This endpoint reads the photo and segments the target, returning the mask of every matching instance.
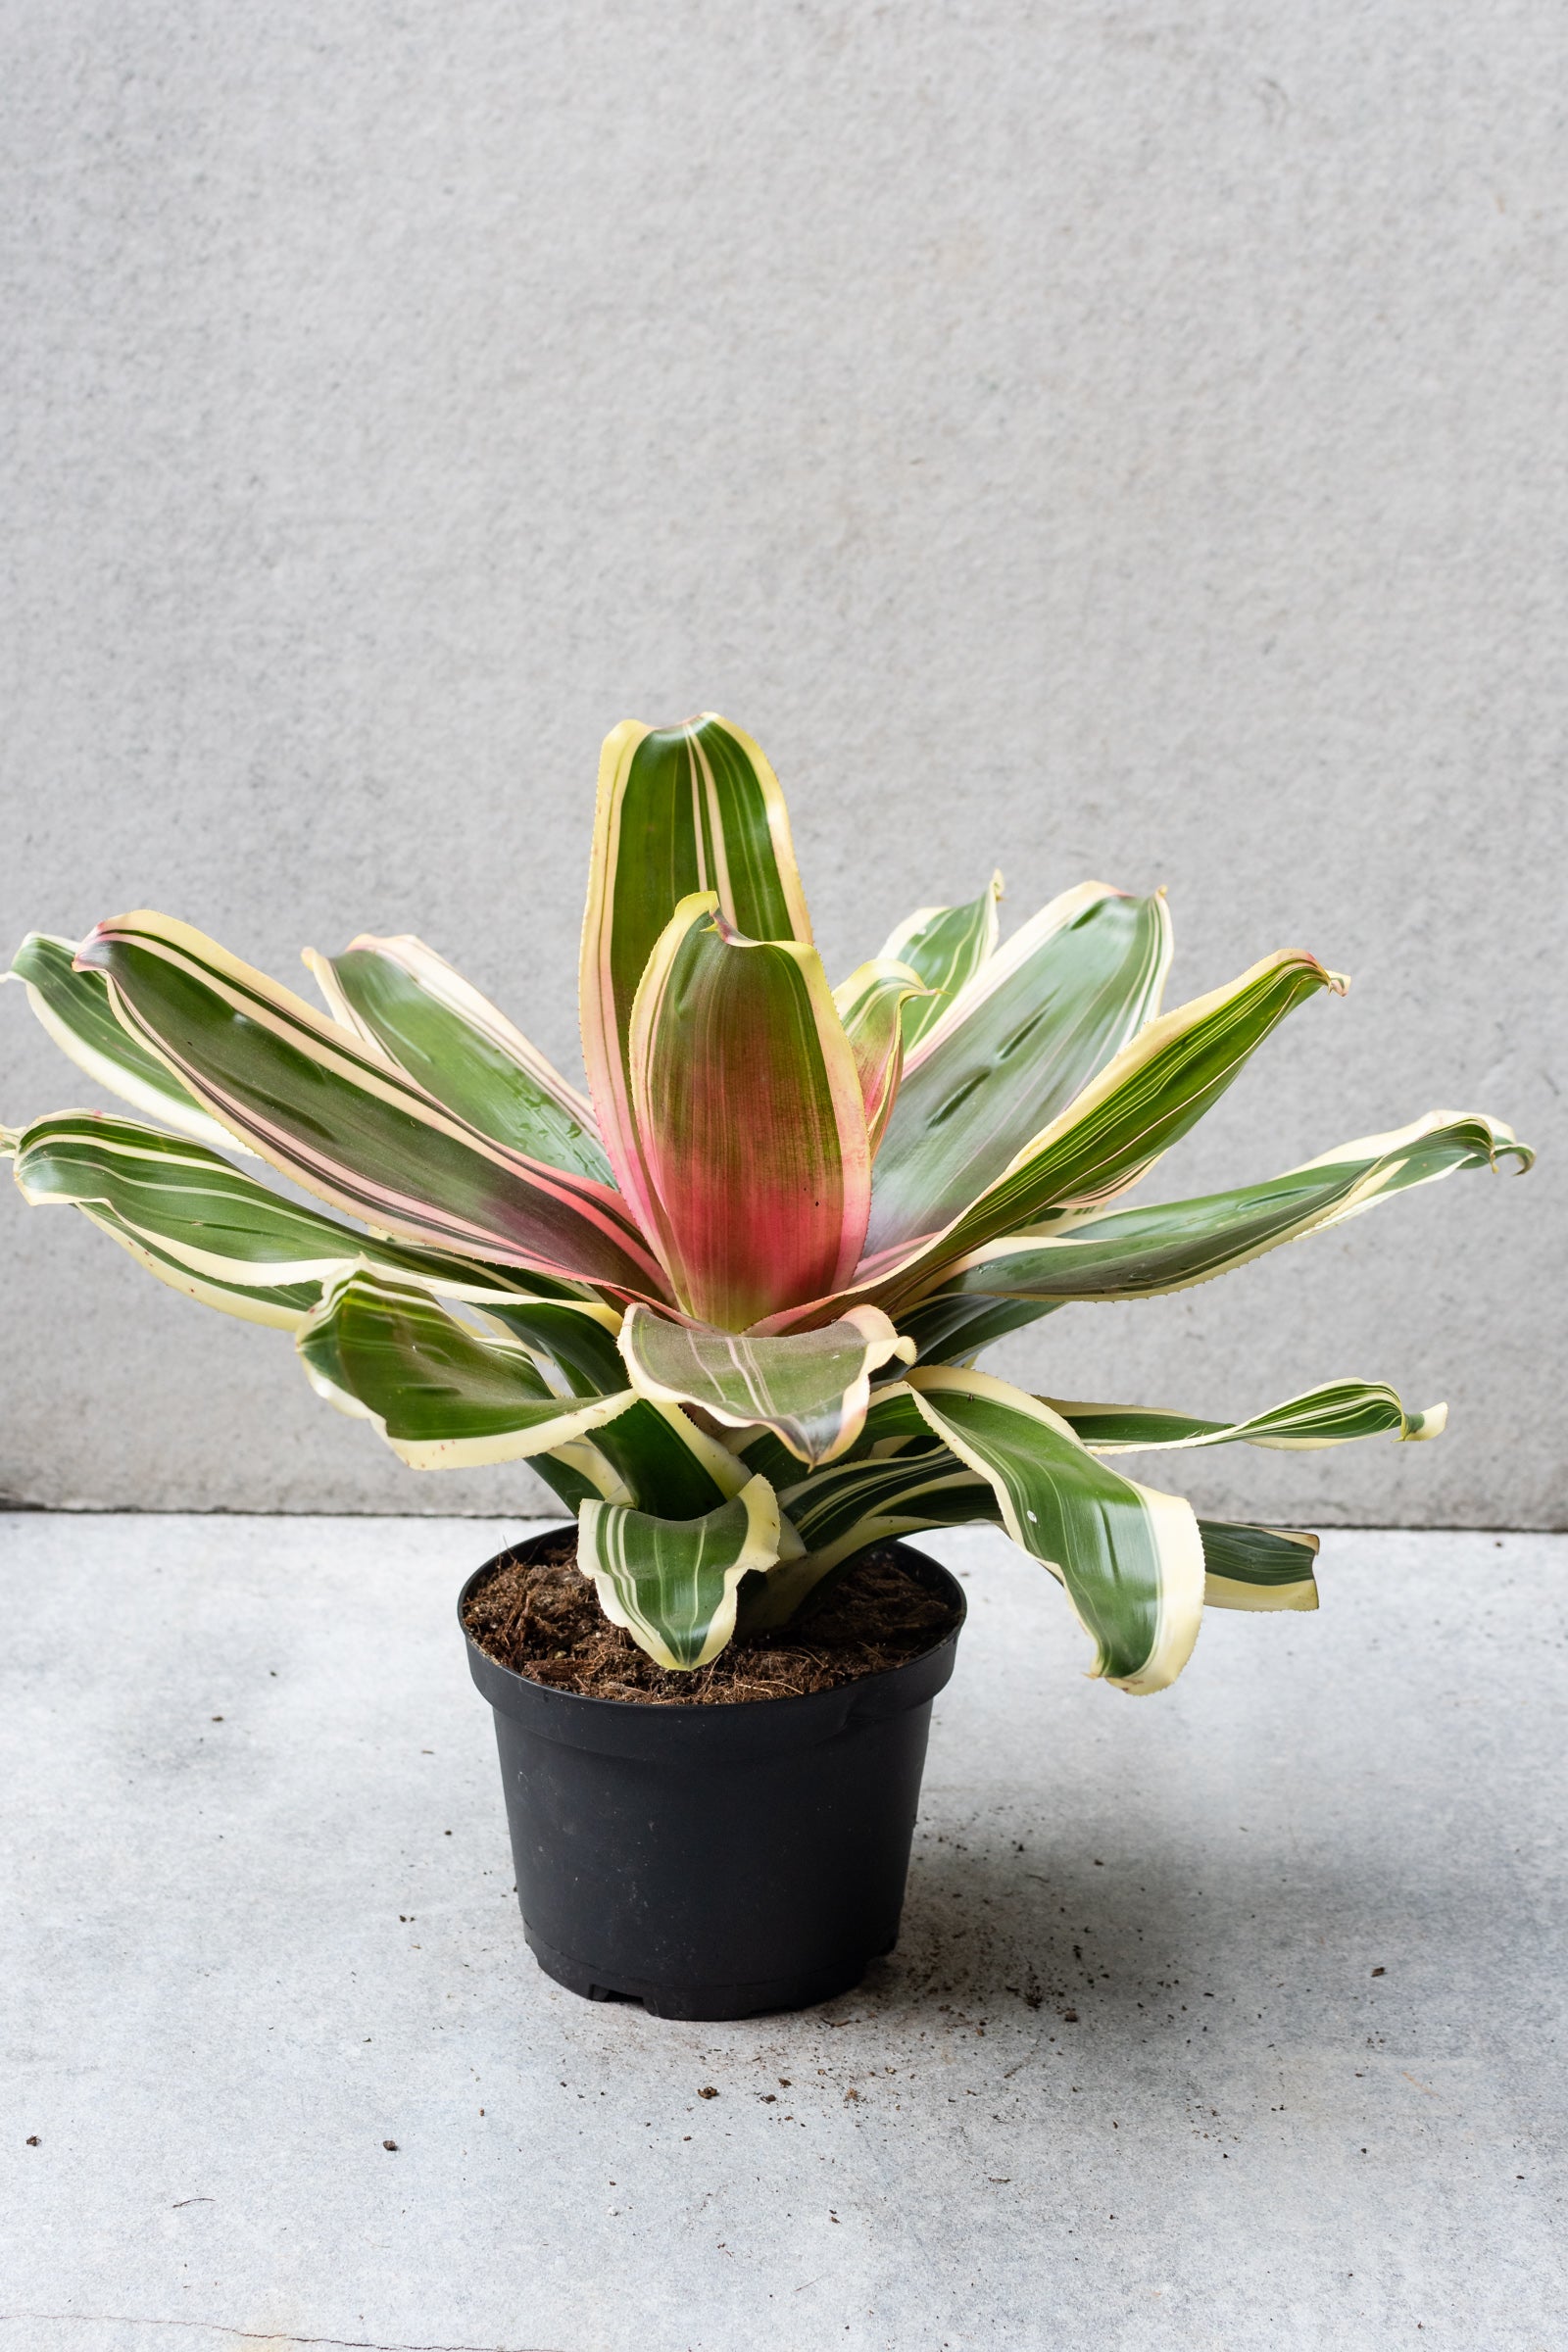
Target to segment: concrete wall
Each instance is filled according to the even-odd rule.
[[[3,931],[69,930],[138,903],[177,911],[281,974],[362,927],[419,930],[570,1059],[575,949],[598,738],[616,718],[725,709],[763,739],[784,777],[828,963],[847,969],[914,903],[970,894],[1003,862],[1011,921],[1084,874],[1172,894],[1182,996],[1300,943],[1356,975],[1351,997],[1300,1011],[1159,1181],[1172,1193],[1257,1175],[1444,1102],[1494,1110],[1544,1145],[1561,1132],[1565,476],[1561,15],[1544,0],[1325,0],[1323,7],[945,0],[740,8],[731,0],[425,4],[14,0],[3,30]],[[1347,1371],[1452,1401],[1452,1433],[1435,1447],[1195,1459],[1188,1485],[1207,1503],[1396,1523],[1563,1524],[1563,1152],[1523,1182],[1465,1177],[1183,1298],[1060,1316],[996,1360],[1054,1393],[1243,1409]],[[540,1499],[525,1472],[418,1479],[307,1394],[284,1339],[217,1318],[161,1291],[78,1218],[8,1207],[4,1490],[27,1502],[236,1508],[505,1510]],[[1,1001],[7,1118],[83,1099],[12,990]]]

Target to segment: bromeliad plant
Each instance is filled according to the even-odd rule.
[[[65,1111],[4,1137],[29,1202],[73,1202],[166,1283],[229,1314],[289,1329],[314,1387],[420,1469],[531,1458],[579,1522],[579,1557],[607,1615],[666,1668],[696,1668],[743,1629],[786,1625],[840,1563],[886,1537],[990,1520],[1059,1580],[1095,1649],[1093,1672],[1135,1693],[1168,1686],[1191,1653],[1203,1607],[1313,1608],[1313,1536],[1209,1519],[1114,1466],[1122,1453],[1234,1443],[1311,1448],[1386,1431],[1406,1442],[1437,1435],[1445,1408],[1410,1414],[1387,1385],[1343,1379],[1241,1421],[1036,1396],[971,1367],[986,1343],[1073,1301],[1145,1298],[1189,1287],[1419,1184],[1529,1152],[1494,1119],[1441,1110],[1259,1183],[1147,1207],[1110,1207],[1211,1105],[1277,1023],[1309,997],[1347,985],[1305,953],[1278,952],[1211,995],[1160,1011],[1172,942],[1166,901],[1086,883],[1056,899],[998,949],[998,881],[965,906],[917,910],[863,966],[831,990],[812,941],[779,786],[758,746],[712,714],[671,731],[621,724],[603,751],[580,970],[588,1101],[484,998],[417,939],[363,937],[333,959],[307,951],[327,1016],[189,927],[149,911],[104,921],[80,945],[32,934],[13,966],[45,1026],[81,1069],[158,1123]],[[226,1155],[239,1149],[368,1228],[363,1234],[270,1188]]]

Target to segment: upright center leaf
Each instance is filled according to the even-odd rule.
[[[810,943],[811,934],[781,790],[765,758],[752,738],[712,712],[675,729],[653,730],[629,720],[613,730],[603,746],[581,959],[581,1021],[585,1063],[602,1136],[620,1189],[641,1225],[658,1223],[638,1152],[631,1107],[630,1026],[635,995],[653,950],[678,904],[691,893],[713,892],[726,920],[751,938]]]
[[[758,942],[743,938],[722,920],[715,892],[683,899],[655,948],[636,995],[630,1029],[630,1090],[638,1152],[649,1185],[659,1242],[681,1306],[703,1321],[736,1332],[787,1306],[825,1297],[850,1281],[861,1252],[869,1207],[870,1150],[857,1063],[815,951],[794,942]]]

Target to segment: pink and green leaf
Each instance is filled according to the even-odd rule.
[[[31,1205],[74,1205],[169,1286],[220,1311],[253,1322],[293,1329],[318,1301],[322,1286],[359,1260],[415,1276],[442,1295],[491,1305],[548,1292],[570,1297],[569,1287],[545,1276],[405,1248],[366,1236],[270,1189],[200,1143],[102,1113],[70,1111],[41,1117],[6,1139],[19,1188]],[[579,1311],[620,1319],[578,1294]]]
[[[31,1205],[70,1204],[113,1216],[137,1239],[178,1260],[193,1272],[237,1288],[325,1283],[360,1259],[414,1275],[446,1295],[485,1303],[565,1287],[542,1277],[376,1241],[270,1189],[201,1143],[106,1114],[67,1110],[31,1122],[13,1139],[16,1183]],[[583,1304],[583,1310],[619,1322],[611,1309]]]
[[[334,1205],[402,1240],[645,1296],[662,1294],[661,1272],[617,1195],[594,1180],[537,1161],[498,1144],[435,1102],[379,1053],[193,929],[157,914],[140,912],[100,925],[82,945],[77,962],[106,976],[119,1016],[161,1057],[219,1123],[286,1175]]]
[[[388,1057],[434,1100],[488,1137],[536,1160],[611,1185],[611,1167],[599,1144],[592,1106],[506,1016],[439,956],[415,937],[362,935],[333,959],[307,949],[304,956],[335,1018]]]
[[[869,1193],[870,1152],[856,1062],[814,950],[793,942],[756,942],[734,933],[710,893],[685,900],[657,943],[638,993],[630,1034],[631,1108],[659,1249],[683,1310],[697,1321],[737,1332],[793,1302],[839,1290],[853,1276],[864,1235]]]

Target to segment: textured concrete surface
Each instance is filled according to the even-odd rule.
[[[960,0],[741,10],[722,0],[386,9],[367,0],[279,0],[263,11],[141,0],[15,0],[3,35],[0,661],[3,939],[159,904],[283,974],[361,928],[422,931],[566,1060],[596,745],[615,718],[728,709],[769,746],[792,796],[808,886],[835,974],[871,951],[911,905],[973,893],[1000,860],[1012,922],[1084,874],[1172,893],[1183,995],[1298,943],[1356,976],[1351,999],[1303,1010],[1168,1173],[1173,1192],[1262,1175],[1440,1103],[1478,1104],[1546,1143],[1562,1136],[1563,550],[1568,543],[1560,20],[1538,0],[1327,0],[1319,7]],[[1541,1396],[1564,1385],[1562,1150],[1523,1185],[1459,1183],[1217,1287],[1141,1309],[1061,1318],[998,1360],[1055,1392],[1246,1411],[1346,1371],[1453,1403],[1442,1448],[1361,1451],[1301,1471],[1279,1505],[1274,1465],[1208,1458],[1195,1476],[1205,1501],[1380,1523],[1563,1525],[1568,1472]],[[5,1215],[9,1308],[29,1336],[11,1371],[0,1491],[37,1502],[496,1512],[539,1497],[528,1478],[420,1482],[318,1407],[280,1346],[165,1298],[78,1219]],[[6,1119],[80,1097],[18,1003],[0,1001]]]
[[[459,1578],[504,1532],[495,1524],[13,1516],[0,1523],[8,1637],[0,1722],[10,1844],[0,1927],[8,2060],[0,2092],[0,2348],[44,2352],[216,2352],[242,2342],[547,2352],[1256,2352],[1556,2351],[1563,2341],[1562,1809],[1566,1544],[1560,1538],[1345,1533],[1328,1544],[1317,1617],[1212,1617],[1177,1690],[1133,1702],[1081,1679],[1082,1645],[1048,1581],[984,1533],[937,1545],[970,1579],[971,1620],[937,1717],[902,1944],[857,1994],[814,2013],[721,2028],[580,2002],[540,1976],[520,1937],[487,1712],[470,1686],[451,1613]]]

